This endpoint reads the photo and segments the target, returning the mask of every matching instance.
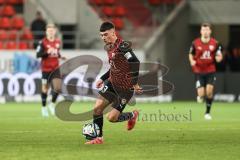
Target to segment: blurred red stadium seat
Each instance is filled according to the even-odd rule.
[[[89,4],[94,5],[99,5],[97,6],[103,5],[103,0],[89,0]]]
[[[114,5],[115,4],[115,0],[103,0],[103,3],[106,5]]]
[[[4,46],[4,42],[0,41],[0,49],[4,49],[5,47]]]
[[[183,0],[175,0],[175,3],[179,3]]]
[[[33,49],[34,48],[33,43],[33,41],[29,41],[28,44],[28,49]]]
[[[12,22],[12,26],[14,29],[18,29],[19,30],[23,28],[25,24],[24,21],[23,17],[19,16],[15,16],[14,18],[13,16]]]
[[[18,35],[18,31],[16,30],[10,30],[8,34],[9,41],[10,40],[16,40]]]
[[[122,19],[120,18],[113,18],[112,21],[114,24],[116,29],[118,30],[122,30],[124,27],[124,23]]]
[[[148,0],[148,3],[151,5],[160,5],[161,4],[161,0]]]
[[[23,4],[25,0],[17,0],[18,2],[18,4]]]
[[[171,4],[175,4],[175,0],[161,0],[162,2],[163,3],[168,5]]]
[[[2,8],[4,8],[0,6],[0,17],[4,16],[2,14]]]
[[[2,13],[2,16],[12,16],[16,14],[16,12],[13,6],[11,5],[7,5],[3,7],[1,13],[2,11],[1,15]]]
[[[4,5],[6,1],[7,0],[0,0],[0,5]]]
[[[14,5],[19,4],[19,0],[7,0],[6,3],[12,5]]]
[[[24,2],[24,0],[0,0],[0,49],[15,49],[19,48],[20,49],[27,49],[30,47],[29,43],[33,40],[33,36],[30,30],[28,29],[24,29],[22,33],[24,33],[22,35],[24,39],[24,41],[19,41],[21,42],[17,43],[18,38],[22,38],[17,36],[19,35],[19,31],[20,30],[25,26],[23,25],[25,25],[23,17],[20,15],[16,15],[16,12],[14,6],[15,5],[23,4]]]
[[[7,17],[4,17],[0,18],[0,28],[3,29],[9,29],[13,26],[11,26],[11,22],[9,18]]]
[[[7,40],[8,39],[8,35],[6,30],[0,30],[0,40],[3,41]]]
[[[104,7],[103,6],[102,11],[105,16],[112,17],[114,14],[113,15],[114,11],[113,13],[113,8],[111,7]]]
[[[17,49],[17,45],[15,41],[8,41],[6,44],[6,49]]]
[[[26,28],[23,30],[22,36],[21,34],[21,39],[24,40],[33,40],[33,35],[30,29]]]
[[[18,45],[18,49],[25,50],[23,49],[28,49],[28,43],[24,41],[20,41]]]
[[[115,16],[119,17],[123,17],[126,16],[126,11],[124,7],[122,6],[117,6],[116,8],[115,6],[114,12]]]

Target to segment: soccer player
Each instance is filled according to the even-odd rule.
[[[85,143],[88,144],[103,144],[103,112],[109,104],[113,109],[108,113],[107,118],[112,123],[119,122],[128,121],[127,130],[131,130],[134,128],[139,112],[135,110],[131,112],[122,112],[129,101],[133,95],[134,92],[138,94],[142,93],[142,88],[138,85],[139,65],[140,63],[138,59],[131,48],[131,43],[123,40],[116,35],[115,26],[110,22],[103,22],[100,28],[100,35],[105,44],[105,48],[107,51],[110,65],[110,69],[103,75],[101,77],[96,83],[96,88],[102,88],[99,92],[99,96],[95,103],[93,117],[93,123],[95,123],[99,126],[100,130],[100,135],[96,138]]]
[[[42,103],[42,108],[41,112],[43,117],[49,117],[48,110],[46,107],[48,89],[49,89],[50,76],[53,71],[59,67],[59,59],[61,59],[65,60],[65,57],[60,56],[60,48],[61,42],[56,37],[56,28],[54,24],[48,24],[46,27],[46,37],[41,40],[38,45],[36,50],[37,54],[37,58],[41,58],[42,81],[42,91],[41,95]],[[58,95],[57,91],[52,90],[52,101],[49,105],[48,107],[52,115],[55,115],[55,107],[54,103],[56,102]]]
[[[206,104],[206,109],[205,116],[204,116],[206,120],[211,120],[212,118],[210,114],[213,98],[215,80],[216,80],[215,74],[216,70],[215,62],[221,62],[223,58],[222,53],[222,48],[218,41],[211,37],[211,25],[207,23],[202,23],[200,31],[201,37],[194,40],[191,46],[189,54],[189,60],[196,78],[197,100],[197,101],[201,103],[205,98]]]

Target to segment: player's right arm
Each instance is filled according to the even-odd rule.
[[[104,81],[108,79],[110,75],[110,70],[109,70],[99,78],[103,81]]]
[[[41,40],[38,44],[38,45],[36,49],[36,52],[37,56],[36,54],[37,58],[44,58],[48,57],[48,54],[44,52],[44,49],[42,41]]]
[[[195,47],[193,42],[192,44],[189,51],[189,61],[191,66],[192,66],[196,65],[196,61],[194,59],[195,51]]]

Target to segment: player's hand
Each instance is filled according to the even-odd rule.
[[[103,80],[99,79],[96,83],[96,88],[98,88],[98,89],[102,87],[103,85]]]
[[[216,58],[215,59],[217,63],[221,62],[223,58],[222,56],[218,55],[214,57]]]
[[[195,66],[196,65],[196,61],[195,60],[191,60],[190,63],[191,66]]]
[[[143,89],[137,84],[133,86],[134,90],[136,94],[142,94],[143,93]]]

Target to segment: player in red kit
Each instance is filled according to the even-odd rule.
[[[42,81],[42,91],[41,95],[42,101],[42,115],[43,117],[47,117],[49,116],[48,111],[46,107],[47,98],[47,94],[49,87],[49,82],[51,81],[50,76],[53,71],[59,67],[59,59],[65,59],[65,57],[61,57],[60,52],[61,41],[56,38],[56,28],[54,24],[48,24],[46,28],[46,37],[41,40],[38,45],[36,50],[37,54],[37,58],[41,58]],[[52,92],[52,101],[48,106],[51,113],[53,116],[55,113],[55,107],[54,103],[55,103],[58,96],[57,91],[56,93],[53,89]]]
[[[223,58],[222,53],[222,48],[218,41],[211,37],[211,25],[207,23],[203,23],[201,26],[200,34],[201,32],[201,37],[194,40],[190,49],[189,56],[189,60],[192,67],[192,69],[196,77],[197,99],[198,102],[203,102],[205,97],[206,105],[206,109],[205,116],[204,116],[206,120],[211,120],[212,118],[210,114],[211,107],[213,99],[214,87],[215,82],[216,78],[215,75],[216,69],[215,62],[221,62]]]
[[[114,123],[119,122],[128,121],[127,130],[130,130],[134,128],[138,115],[139,114],[137,110],[130,112],[123,112],[126,105],[132,97],[134,92],[138,93],[142,93],[142,88],[138,85],[139,65],[140,63],[136,56],[131,48],[131,43],[123,40],[117,37],[116,34],[114,25],[110,22],[104,22],[100,27],[100,35],[105,44],[105,48],[108,53],[108,57],[110,65],[110,69],[97,81],[96,86],[98,89],[102,88],[99,92],[99,96],[95,103],[93,115],[93,123],[97,124],[100,129],[100,133],[98,137],[85,143],[88,144],[103,144],[103,130],[102,132],[103,124],[103,112],[105,108],[111,104],[112,110],[108,113],[107,118],[109,121]]]

